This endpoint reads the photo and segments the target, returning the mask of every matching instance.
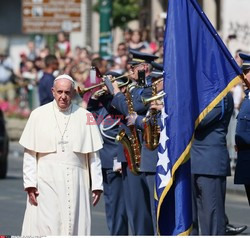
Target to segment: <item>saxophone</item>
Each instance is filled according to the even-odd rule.
[[[140,170],[141,152],[141,146],[139,138],[138,133],[135,126],[131,125],[129,127],[131,134],[130,136],[127,135],[124,129],[121,130],[116,137],[116,140],[122,143],[124,150],[125,157],[127,161],[129,169],[133,174],[137,175]],[[128,106],[128,113],[130,114],[134,112],[133,104],[130,92],[130,84],[127,88],[127,89],[125,94]]]
[[[150,150],[154,150],[158,147],[159,143],[160,133],[160,127],[157,122],[157,113],[158,113],[156,109],[150,109],[147,114],[145,118],[143,119],[144,125],[144,131],[143,138],[145,142],[145,146]],[[157,94],[157,85],[162,79],[155,81],[152,85],[152,98],[158,99],[159,97]],[[149,98],[148,101],[150,100]]]

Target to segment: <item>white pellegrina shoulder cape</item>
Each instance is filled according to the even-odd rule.
[[[24,147],[30,150],[40,153],[49,153],[56,152],[56,131],[57,123],[55,117],[53,108],[55,101],[39,107],[32,112],[28,120],[21,137],[19,143]],[[102,147],[103,141],[97,126],[93,121],[93,117],[91,113],[83,108],[73,104],[72,112],[69,125],[67,129],[69,132],[69,138],[73,143],[73,152],[86,154],[100,150]]]

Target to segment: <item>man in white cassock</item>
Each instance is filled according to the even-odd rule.
[[[32,112],[20,139],[20,143],[24,148],[23,176],[24,182],[24,187],[27,192],[27,204],[23,222],[22,233],[23,236],[75,235],[90,235],[91,225],[90,202],[90,189],[92,189],[93,205],[97,204],[103,189],[101,167],[98,150],[101,150],[103,142],[97,126],[89,123],[88,120],[90,112],[76,105],[71,103],[75,91],[74,86],[74,81],[69,75],[61,75],[56,78],[52,89],[54,101],[37,108]]]

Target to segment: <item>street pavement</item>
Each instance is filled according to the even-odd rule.
[[[26,201],[26,194],[23,190],[22,177],[22,164],[23,148],[16,142],[11,142],[10,145],[8,174],[6,179],[0,181],[0,235],[20,235],[21,231],[21,228]],[[226,210],[230,223],[234,225],[247,225],[249,228],[240,235],[250,236],[250,208],[247,201],[243,186],[233,184],[233,176],[230,176],[227,181]],[[100,236],[109,235],[108,229],[107,229],[103,197],[95,208],[92,209],[92,235]]]

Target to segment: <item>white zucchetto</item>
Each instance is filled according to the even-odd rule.
[[[66,79],[70,81],[75,85],[75,82],[72,77],[66,74],[61,74],[63,75],[60,75],[53,80],[56,81],[60,79]]]

